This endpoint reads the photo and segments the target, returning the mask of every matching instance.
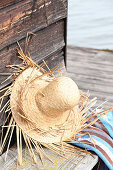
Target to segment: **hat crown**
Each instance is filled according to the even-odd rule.
[[[39,109],[45,114],[49,116],[54,117],[58,116],[64,112],[68,110],[70,110],[75,106],[77,105],[80,98],[80,95],[78,87],[75,82],[71,79],[67,77],[59,77],[57,78],[51,82],[44,88],[40,90],[41,91],[37,93],[36,97],[36,101]]]

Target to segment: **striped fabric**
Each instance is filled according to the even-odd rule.
[[[83,136],[78,138],[77,141],[72,140],[71,143],[77,146],[89,149],[95,152],[104,162],[110,170],[113,170],[113,110],[106,115],[99,119],[96,123],[91,126],[87,128],[82,131],[83,135],[85,133]],[[102,110],[96,110],[98,112]]]

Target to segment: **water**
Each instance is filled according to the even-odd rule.
[[[113,49],[113,0],[68,0],[68,45],[72,45],[84,47],[88,47],[102,49]]]

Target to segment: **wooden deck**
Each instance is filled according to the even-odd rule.
[[[7,160],[5,161],[5,152],[4,154],[0,156],[0,170],[36,170],[36,169],[43,170],[79,170],[83,169],[92,170],[92,169],[98,161],[98,156],[94,155],[92,156],[89,154],[82,154],[82,156],[76,156],[76,152],[75,155],[74,157],[73,155],[73,160],[71,161],[75,160],[75,164],[72,163],[65,159],[66,158],[60,157],[60,156],[45,148],[44,147],[44,151],[53,162],[53,163],[43,155],[42,154],[43,158],[43,165],[38,155],[37,153],[36,155],[35,149],[34,152],[35,152],[38,166],[37,168],[37,165],[33,163],[32,159],[30,157],[29,152],[27,148],[24,148],[22,154],[23,152],[23,156],[22,161],[23,159],[22,165],[18,165],[17,162],[17,150],[15,146],[11,148],[8,153]],[[70,155],[69,156],[70,158]]]
[[[67,56],[67,71],[69,76],[78,84],[79,88],[85,92],[88,90],[89,90],[91,97],[91,98],[96,97],[97,97],[98,100],[96,105],[99,105],[104,102],[107,101],[103,106],[108,107],[109,107],[113,106],[113,52],[108,52],[106,49],[106,52],[101,50],[87,48],[73,47],[68,47]]]

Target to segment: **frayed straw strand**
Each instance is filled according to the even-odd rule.
[[[14,120],[13,121],[13,117],[11,117],[11,119],[9,123],[9,126],[6,133],[2,144],[0,149],[0,153],[2,153],[3,150],[6,143],[7,137],[8,137],[11,126]]]
[[[22,163],[22,144],[21,133],[21,129],[17,126],[16,127],[17,142],[17,159],[20,166]]]
[[[15,125],[15,121],[13,121],[12,125],[13,123],[12,127],[13,126],[11,130],[10,136],[7,148],[5,155],[5,160],[6,162],[8,151],[9,151],[9,147],[11,142],[14,129]]]

